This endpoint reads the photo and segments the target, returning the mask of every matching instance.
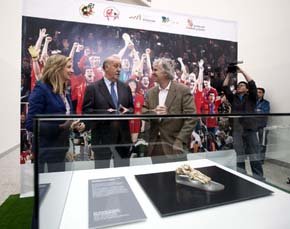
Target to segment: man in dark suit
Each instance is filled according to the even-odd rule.
[[[142,111],[144,113],[152,110],[157,114],[163,115],[170,114],[195,114],[195,107],[192,94],[190,93],[190,89],[184,85],[173,81],[174,75],[174,61],[166,58],[161,58],[154,61],[152,77],[155,82],[160,84],[149,90],[145,99]],[[148,155],[153,157],[152,158],[153,163],[176,161],[177,160],[186,160],[186,154],[192,132],[195,126],[196,120],[193,118],[187,119],[179,118],[177,119],[154,119],[150,121]]]
[[[101,114],[124,113],[131,111],[133,111],[133,100],[130,88],[119,80],[121,69],[121,59],[117,56],[113,55],[105,59],[103,64],[103,68],[105,75],[102,79],[88,86],[85,93],[83,104],[83,114]],[[94,153],[95,163],[96,168],[110,167],[110,160],[113,156],[115,166],[128,166],[129,164],[131,139],[128,120],[102,120],[100,121],[92,121],[89,126],[92,132],[92,145]]]

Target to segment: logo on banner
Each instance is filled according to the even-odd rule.
[[[129,19],[136,20],[142,20],[142,15],[141,14],[137,14],[139,15],[129,16]]]
[[[173,20],[171,20],[173,19],[165,16],[161,16],[162,22],[163,24],[178,25],[179,23],[179,21]]]
[[[114,7],[107,7],[104,11],[103,15],[109,20],[114,20],[119,19],[119,15],[120,15],[119,11]]]
[[[163,16],[160,18],[162,19],[162,23],[168,23],[170,21],[169,17]]]
[[[150,16],[142,15],[143,14],[139,14],[130,16],[129,17],[130,20],[140,21],[149,22],[153,23],[156,22],[155,20],[150,18]]]
[[[189,18],[187,20],[186,27],[187,29],[191,29],[197,31],[205,31],[205,26],[201,25],[194,24],[193,20]]]
[[[89,17],[89,16],[93,15],[94,11],[93,12],[94,4],[92,3],[87,4],[89,5],[81,5],[80,10],[81,15],[85,17]]]
[[[193,29],[193,23],[192,19],[187,19],[187,24],[186,28],[191,29]]]

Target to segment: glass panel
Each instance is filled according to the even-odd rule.
[[[189,161],[201,159],[207,159],[234,170],[289,192],[290,162],[289,150],[290,114],[252,115],[216,115],[212,116],[204,115],[153,115],[74,116],[47,117],[43,116],[39,117],[35,123],[37,131],[35,130],[37,171],[36,176],[36,186],[38,195],[39,221],[40,228],[58,228],[61,223],[62,215],[66,205],[66,199],[70,192],[70,186],[73,176],[77,176],[79,170],[90,170],[99,169],[103,173],[114,167],[123,167],[182,161]],[[85,131],[79,132],[70,128],[85,124]],[[257,128],[258,123],[268,118],[268,123],[266,127]],[[215,122],[216,126],[210,129],[206,124],[210,122]]]
[[[71,163],[67,163],[67,154],[70,148],[70,134],[69,125],[67,126],[66,120],[61,120],[51,119],[53,120],[41,121],[35,121],[37,132],[37,134],[34,139],[34,143],[36,155],[36,164],[35,168],[37,176],[35,178],[37,182],[36,189],[38,206],[39,228],[59,228],[67,197],[68,192],[69,194],[70,185],[73,173],[73,166]]]

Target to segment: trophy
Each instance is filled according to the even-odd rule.
[[[125,45],[132,46],[134,46],[134,44],[130,37],[131,36],[127,33],[123,33],[122,37],[125,43]]]

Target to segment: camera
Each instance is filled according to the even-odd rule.
[[[244,62],[242,61],[234,61],[236,62],[232,62],[228,63],[227,72],[228,73],[236,73],[237,71],[237,66],[238,64],[242,64]]]

